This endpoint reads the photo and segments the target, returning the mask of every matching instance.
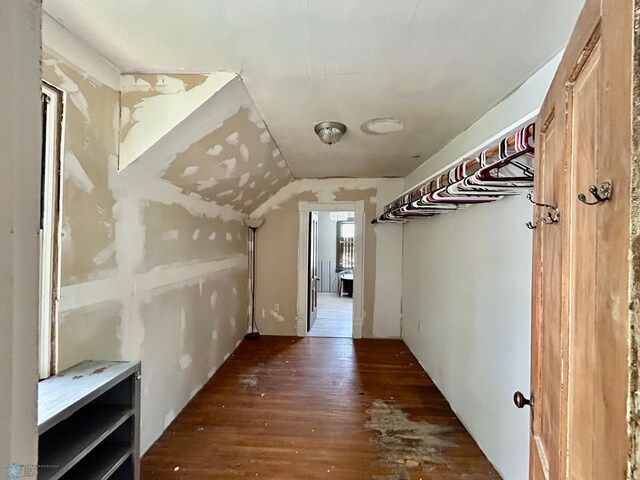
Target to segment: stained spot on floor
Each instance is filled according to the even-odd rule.
[[[250,388],[257,388],[258,386],[258,380],[256,376],[255,375],[251,375],[251,376],[244,377],[240,380],[242,384]]]
[[[378,457],[376,464],[391,470],[392,475],[376,476],[373,480],[403,480],[412,478],[410,472],[415,469],[420,469],[425,472],[432,470],[436,464],[447,464],[442,450],[458,446],[448,438],[451,428],[433,424],[423,421],[414,421],[410,419],[408,414],[404,412],[400,406],[380,400],[374,400],[366,412],[370,416],[370,420],[365,423],[365,428],[379,432],[370,440],[378,452]]]

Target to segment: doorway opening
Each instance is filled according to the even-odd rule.
[[[300,337],[309,336],[362,338],[364,308],[363,310],[364,262],[364,228],[365,218],[363,201],[347,202],[338,201],[323,203],[300,201],[299,206],[297,333]]]
[[[309,286],[307,336],[352,338],[353,334],[353,287],[355,256],[355,211],[311,211],[309,215]]]

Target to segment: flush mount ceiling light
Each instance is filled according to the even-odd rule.
[[[371,119],[363,123],[361,127],[362,132],[373,135],[381,135],[391,133],[402,130],[405,127],[403,122],[394,118],[388,117],[377,118]]]
[[[322,122],[315,125],[314,130],[317,135],[322,142],[328,145],[332,145],[338,142],[342,137],[348,128],[343,124],[338,122],[330,121],[326,122]]]

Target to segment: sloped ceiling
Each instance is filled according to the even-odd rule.
[[[178,116],[170,129],[166,119],[172,120],[170,111],[185,102],[184,92],[193,91],[198,98],[198,89],[208,89],[210,75],[181,75],[145,74],[141,75],[123,75],[121,82],[121,152],[129,143],[129,136],[136,134],[136,145],[149,145],[142,153],[119,167],[129,175],[144,179],[156,178],[180,187],[183,192],[223,206],[230,206],[240,212],[249,213],[293,179],[292,174],[268,131],[244,85],[237,76],[207,98],[195,108],[182,110],[190,112],[183,118]],[[167,128],[160,130],[155,129],[160,120]]]
[[[208,0],[172,1],[142,0],[44,0],[45,9],[124,72],[190,71],[207,72],[219,69],[240,73],[295,177],[356,176],[354,177],[405,176],[460,133],[562,49],[571,31],[584,0],[460,0],[326,0],[318,3],[305,0]],[[345,123],[349,129],[341,142],[331,147],[321,144],[313,132],[314,123],[332,119]],[[393,117],[405,123],[402,131],[385,135],[367,135],[360,130],[364,121],[378,117]]]

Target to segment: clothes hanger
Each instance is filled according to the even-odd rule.
[[[534,149],[529,144],[529,127],[525,127],[516,133],[515,152],[509,152],[507,139],[503,139],[499,145],[499,158],[496,162],[489,164],[486,157],[486,150],[480,155],[481,167],[473,176],[472,184],[502,186],[517,188],[531,188],[533,181],[533,171],[519,162],[512,163],[518,158],[527,153],[531,153]],[[517,167],[523,172],[521,176],[497,177],[494,173],[499,174],[501,169],[511,164]]]

